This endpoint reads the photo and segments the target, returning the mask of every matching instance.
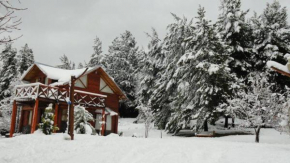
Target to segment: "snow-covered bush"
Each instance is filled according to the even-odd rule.
[[[288,114],[289,102],[288,100],[289,98],[287,94],[282,94],[274,92],[271,88],[272,84],[268,82],[265,73],[252,73],[249,78],[250,86],[247,92],[243,91],[239,93],[238,97],[231,100],[229,100],[229,106],[226,112],[235,117],[238,117],[246,120],[244,126],[247,127],[254,127],[256,136],[255,142],[259,142],[259,136],[261,127],[271,126],[285,131],[289,125]]]
[[[52,104],[49,104],[49,106],[45,108],[45,112],[43,114],[41,118],[41,123],[39,124],[39,128],[41,129],[44,134],[49,135],[56,130],[60,129],[59,128],[55,126],[54,125],[54,113],[52,111]]]
[[[137,110],[138,108],[139,110],[139,114],[143,115],[143,119],[146,121],[144,121],[145,127],[145,138],[148,138],[149,134],[149,131],[152,123],[154,119],[154,118],[151,108],[146,107],[142,106],[138,106]]]
[[[93,115],[89,112],[83,107],[79,105],[76,105],[74,109],[74,130],[79,134],[90,134],[94,135],[96,134],[96,130],[95,129],[88,121],[94,121]]]

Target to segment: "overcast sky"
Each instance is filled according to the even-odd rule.
[[[206,17],[213,20],[217,19],[220,0],[44,0],[21,0],[21,3],[16,6],[29,8],[25,11],[20,11],[17,13],[22,19],[21,30],[13,33],[13,35],[24,35],[13,44],[18,50],[26,43],[33,49],[36,61],[52,65],[56,65],[60,63],[58,58],[65,53],[72,61],[77,63],[89,60],[90,56],[93,52],[92,46],[95,36],[99,37],[103,44],[103,51],[106,53],[114,38],[118,36],[126,30],[131,31],[140,47],[146,47],[148,39],[144,32],[150,32],[152,26],[156,29],[162,39],[166,33],[166,26],[173,21],[170,11],[180,16],[186,16],[188,19],[196,16],[198,5],[204,6],[207,12]],[[255,11],[260,14],[266,6],[266,2],[273,2],[273,0],[242,0],[242,9],[250,9],[250,15]],[[289,0],[280,0],[282,6],[289,6]]]

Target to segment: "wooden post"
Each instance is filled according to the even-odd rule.
[[[116,128],[115,126],[116,129],[115,131],[117,135],[118,133],[118,121],[119,117],[120,116],[116,115],[116,119],[115,124],[116,122]]]
[[[82,77],[87,71],[88,69],[87,67],[86,70],[77,78],[74,77],[76,76],[71,76],[71,82],[69,91],[70,95],[69,113],[69,120],[68,133],[71,137],[71,140],[74,140],[74,91],[75,81]]]
[[[57,125],[58,115],[58,110],[59,104],[57,103],[55,103],[55,108],[54,121],[54,126],[57,127],[58,123]],[[56,131],[55,129],[54,134]]]
[[[10,133],[9,137],[13,137],[14,132],[15,128],[16,118],[17,107],[15,99],[13,103],[12,113],[11,120]]]
[[[228,116],[225,116],[225,121],[224,128],[228,128]]]
[[[35,133],[34,132],[36,129],[38,115],[38,111],[39,99],[37,98],[35,102],[34,108],[33,111],[33,115],[31,129],[31,133]]]
[[[104,136],[105,132],[105,109],[106,108],[102,109],[102,126],[101,135]]]
[[[69,111],[69,125],[68,132],[70,133],[67,133],[71,136],[71,140],[74,140],[74,87],[75,77],[73,76],[71,76],[70,94],[70,98]]]

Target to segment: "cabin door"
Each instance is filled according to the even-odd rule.
[[[32,115],[32,110],[23,110],[22,126],[21,130],[23,134],[27,134],[31,133],[32,116],[33,114]]]

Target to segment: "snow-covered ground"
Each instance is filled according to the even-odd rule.
[[[81,135],[75,135],[75,141],[63,140],[63,134],[55,134],[48,136],[38,133],[30,135],[23,135],[8,139],[0,139],[0,163],[21,162],[33,162],[37,163],[46,162],[68,162],[70,163],[77,162],[112,163],[149,163],[153,162],[160,163],[191,163],[195,162],[204,163],[289,163],[290,157],[290,137],[270,129],[261,129],[261,144],[254,143],[254,135],[238,136],[230,136],[218,138],[175,137],[163,133],[161,138],[161,132],[152,128],[148,139],[143,138],[144,134],[144,124],[132,124],[133,119],[120,119],[119,131],[123,131],[124,136],[120,137],[116,135],[112,135],[105,137],[101,136]],[[140,138],[132,137],[133,134]]]

